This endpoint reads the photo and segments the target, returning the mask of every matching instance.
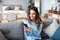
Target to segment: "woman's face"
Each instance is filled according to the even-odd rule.
[[[30,19],[33,20],[35,19],[36,13],[34,10],[30,10]]]

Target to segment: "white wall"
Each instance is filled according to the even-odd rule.
[[[16,5],[14,4],[18,5],[22,5],[22,7],[25,11],[27,9],[29,4],[28,3],[29,0],[2,0],[2,4],[14,5],[12,4]]]
[[[42,10],[41,10],[44,15],[47,11],[48,10],[52,8],[50,7],[54,7],[55,8],[57,1],[55,0],[40,0],[42,1],[41,5],[42,3]]]
[[[35,7],[37,7],[39,12],[40,12],[40,0],[35,0],[34,4],[35,2]]]

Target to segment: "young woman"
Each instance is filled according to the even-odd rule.
[[[27,16],[28,20],[24,21],[24,30],[25,38],[28,40],[41,40],[41,36],[42,26],[43,25],[40,18],[38,10],[36,7],[32,7],[32,8],[28,10],[28,12]]]

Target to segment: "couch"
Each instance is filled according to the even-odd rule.
[[[51,34],[48,35],[48,32],[46,34],[45,31],[42,30],[42,35],[41,33],[42,39],[43,40],[60,40],[60,27],[59,23],[57,19],[54,20],[44,21],[43,22],[43,29],[44,29],[50,26],[53,27],[54,26],[54,28],[52,28],[52,30],[50,30],[54,32],[53,36],[52,37],[48,36]],[[54,30],[55,27],[57,27],[58,27],[55,32],[53,30]],[[48,31],[49,29],[50,29],[49,27]],[[57,25],[58,25],[59,26],[57,26]],[[49,32],[50,32],[51,31],[49,31]]]
[[[43,29],[47,28],[52,22],[54,20],[50,20],[46,21],[43,21]],[[42,40],[45,40],[50,38],[49,35],[47,35],[42,29],[41,37],[42,35]]]
[[[24,37],[24,36],[23,23],[21,22],[11,22],[9,23],[0,23],[0,40],[25,40]]]
[[[25,40],[24,35],[23,26],[23,22],[11,22],[9,23],[0,23],[0,40]],[[56,32],[51,39],[49,36],[50,35],[47,35],[42,29],[42,35],[41,33],[42,39],[43,40],[53,40],[54,39],[55,40],[55,38],[58,39],[59,39],[59,35],[57,38],[56,36],[60,34],[59,29],[60,31],[60,26],[58,30],[56,30]],[[43,29],[47,28],[53,21],[54,20],[51,20],[47,21],[43,21]]]
[[[25,40],[24,37],[22,29],[23,29],[23,22],[12,22],[8,23],[0,23],[0,40]],[[43,29],[50,25],[52,22],[52,20],[48,21],[43,21]],[[43,31],[42,30],[42,34],[41,37],[42,35],[42,40],[49,39],[49,36]]]

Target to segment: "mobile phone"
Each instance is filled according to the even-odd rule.
[[[27,24],[24,24],[24,26],[28,27]]]

